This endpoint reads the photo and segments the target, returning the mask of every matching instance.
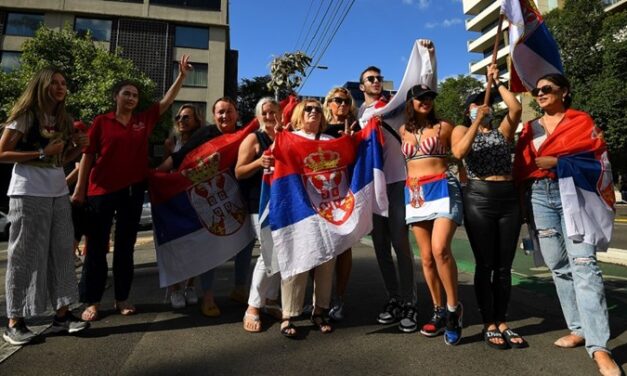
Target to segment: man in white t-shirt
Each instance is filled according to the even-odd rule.
[[[390,125],[384,124],[382,128],[384,137],[383,154],[384,164],[383,169],[386,179],[389,205],[388,218],[373,214],[373,225],[372,238],[377,259],[388,295],[388,301],[378,316],[378,322],[382,324],[389,324],[399,321],[399,330],[406,332],[412,332],[417,330],[417,319],[414,265],[414,260],[408,237],[408,228],[405,221],[404,189],[406,177],[405,161],[401,152],[401,140],[399,135]],[[360,90],[364,93],[365,101],[359,110],[360,125],[363,127],[372,116],[374,109],[384,106],[387,100],[382,97],[383,79],[380,68],[370,66],[363,71],[360,76]],[[391,251],[392,246],[397,256],[398,278]]]

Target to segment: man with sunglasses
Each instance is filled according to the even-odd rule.
[[[409,333],[417,330],[416,316],[417,312],[415,305],[416,299],[414,265],[414,260],[409,243],[407,226],[405,222],[404,187],[406,178],[405,163],[401,150],[400,135],[391,127],[382,121],[382,128],[384,136],[383,154],[384,158],[384,172],[387,184],[387,192],[389,204],[388,217],[373,215],[373,225],[372,238],[376,256],[388,295],[388,301],[379,315],[377,321],[382,324],[390,324],[400,321],[399,330]],[[359,109],[359,120],[362,127],[371,119],[374,109],[384,106],[388,100],[382,96],[383,88],[383,77],[380,69],[371,65],[360,74],[360,90],[364,93],[365,101]],[[398,278],[391,251],[392,245],[397,256],[398,270]]]

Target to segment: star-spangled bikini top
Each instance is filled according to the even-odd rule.
[[[416,139],[416,144],[403,142],[402,147],[402,153],[404,154],[406,161],[432,157],[443,158],[447,157],[447,153],[448,151],[445,145],[444,146],[440,139],[441,126],[439,126],[437,135],[422,139],[422,134],[423,132],[422,127],[417,133],[413,133]]]

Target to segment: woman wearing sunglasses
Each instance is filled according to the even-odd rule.
[[[468,182],[464,192],[464,203],[465,227],[476,261],[474,281],[475,292],[484,325],[483,336],[487,345],[496,349],[521,348],[527,345],[524,339],[510,329],[506,323],[506,316],[511,290],[511,268],[519,236],[521,221],[519,198],[513,182],[511,155],[513,151],[515,133],[523,109],[515,97],[499,80],[497,64],[488,67],[488,75],[494,79],[497,89],[508,109],[507,114],[496,128],[492,123],[493,118],[491,106],[484,105],[485,91],[469,96],[466,102],[466,110],[464,124],[455,128],[452,137],[452,152],[454,157],[465,162],[468,178]]]
[[[297,336],[297,330],[291,321],[294,317],[299,316],[302,312],[309,271],[305,271],[281,281],[281,293],[283,309],[283,316],[280,328],[281,333],[288,338]],[[314,299],[315,305],[312,313],[311,322],[324,334],[332,332],[333,328],[324,314],[329,307],[331,299],[333,274],[336,259],[334,258],[317,266],[313,269],[314,281]],[[296,135],[313,140],[329,140],[334,138],[323,133],[326,128],[326,120],[323,115],[322,106],[318,100],[312,99],[303,99],[294,109],[291,119],[291,125]]]
[[[352,127],[358,128],[356,121],[356,109],[353,98],[347,89],[340,87],[335,87],[329,91],[325,99],[324,106],[324,114],[327,122],[327,126],[324,133],[335,138],[340,137],[346,130]],[[343,253],[337,256],[335,272],[336,276],[335,301],[329,312],[330,318],[335,321],[341,321],[344,317],[344,297],[346,290],[352,267],[352,251],[350,247]]]
[[[444,332],[445,344],[457,345],[461,338],[463,308],[458,299],[457,277],[457,267],[451,249],[451,240],[456,229],[462,222],[462,208],[461,191],[458,181],[448,170],[448,159],[453,125],[436,117],[433,101],[438,94],[425,85],[417,85],[408,90],[405,109],[406,122],[400,129],[402,140],[402,152],[405,157],[407,169],[406,192],[406,222],[410,227],[419,246],[424,276],[430,291],[434,307],[434,312],[431,320],[420,329],[424,336],[432,337]],[[443,299],[442,292],[446,292],[446,308]]]
[[[602,275],[596,259],[596,248],[607,248],[608,239],[604,237],[605,227],[612,228],[613,214],[606,227],[597,225],[605,218],[596,216],[591,209],[592,200],[596,195],[571,194],[566,201],[562,195],[568,193],[568,181],[557,180],[566,171],[577,171],[578,180],[586,180],[593,167],[604,172],[600,179],[592,179],[591,186],[596,188],[597,194],[605,198],[603,206],[611,209],[613,205],[613,187],[605,143],[592,118],[587,113],[570,108],[572,97],[569,81],[562,74],[549,74],[540,78],[531,92],[543,112],[542,116],[525,124],[517,145],[514,166],[514,179],[524,188],[530,209],[529,220],[533,221],[536,230],[542,256],[551,271],[562,309],[570,334],[558,339],[553,345],[563,348],[572,348],[585,345],[587,352],[596,362],[602,375],[620,375],[621,371],[612,358],[607,343],[610,337],[609,322]],[[583,229],[578,240],[571,231],[577,215],[581,221],[578,229]],[[586,210],[578,210],[585,205]],[[604,244],[598,242],[604,238]]]
[[[175,123],[173,130],[172,135],[165,140],[164,145],[164,159],[167,159],[172,153],[177,152],[204,123],[196,106],[190,103],[186,103],[180,107],[174,119]],[[170,302],[173,309],[179,309],[183,308],[187,305],[194,305],[199,301],[194,286],[194,279],[192,278],[183,283],[173,285],[168,287],[168,293],[170,298]]]

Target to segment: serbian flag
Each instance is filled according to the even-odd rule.
[[[265,175],[262,190],[267,195],[261,199],[260,222],[270,228],[274,255],[264,256],[264,260],[272,260],[275,256],[278,269],[270,272],[280,271],[282,279],[310,270],[340,254],[352,246],[372,230],[372,213],[387,215],[387,197],[385,193],[386,184],[382,169],[382,139],[378,124],[379,120],[375,118],[361,131],[352,136],[345,136],[331,140],[311,140],[285,131],[276,135],[273,152],[275,160],[273,173]],[[264,246],[262,241],[262,250],[270,248]],[[268,187],[270,194],[267,198]]]
[[[254,231],[232,169],[237,159],[239,145],[247,135],[256,129],[259,124],[252,122],[248,127],[231,134],[224,134],[209,141],[195,149],[187,155],[175,173],[153,172],[149,178],[149,190],[151,199],[154,234],[159,272],[160,286],[165,287],[199,275],[222,264],[241,250],[254,239]]]
[[[534,88],[538,79],[543,76],[550,73],[563,73],[563,68],[557,44],[550,33],[544,22],[542,17],[533,0],[501,0],[501,14],[504,14],[509,21],[509,33],[511,64],[510,69],[510,91],[515,92],[524,92]]]
[[[584,112],[568,108],[562,121],[537,150],[533,143],[533,135],[531,123],[526,124],[518,141],[514,166],[514,177],[518,183],[527,180],[555,176],[559,179],[560,195],[566,226],[567,236],[575,242],[582,242],[596,246],[597,251],[607,250],[612,235],[615,212],[615,200],[611,168],[607,153],[606,144],[599,129],[595,126],[591,117]],[[557,167],[553,173],[538,169],[534,159],[541,156],[553,156],[558,158]]]
[[[409,177],[406,182],[405,191],[406,217],[409,223],[415,222],[414,218],[420,218],[420,220],[427,220],[431,217],[435,218],[437,213],[450,212],[450,202],[448,186],[448,181],[446,173],[419,178],[413,178]]]
[[[387,124],[397,131],[405,121],[404,109],[406,101],[406,97],[407,93],[413,86],[421,84],[426,85],[434,91],[437,91],[437,73],[436,69],[437,65],[435,55],[431,55],[426,47],[420,45],[420,40],[416,40],[413,45],[408,63],[399,88],[395,95],[388,101],[380,101],[373,107],[367,109],[360,117],[360,124],[364,127],[372,116],[381,116]]]

